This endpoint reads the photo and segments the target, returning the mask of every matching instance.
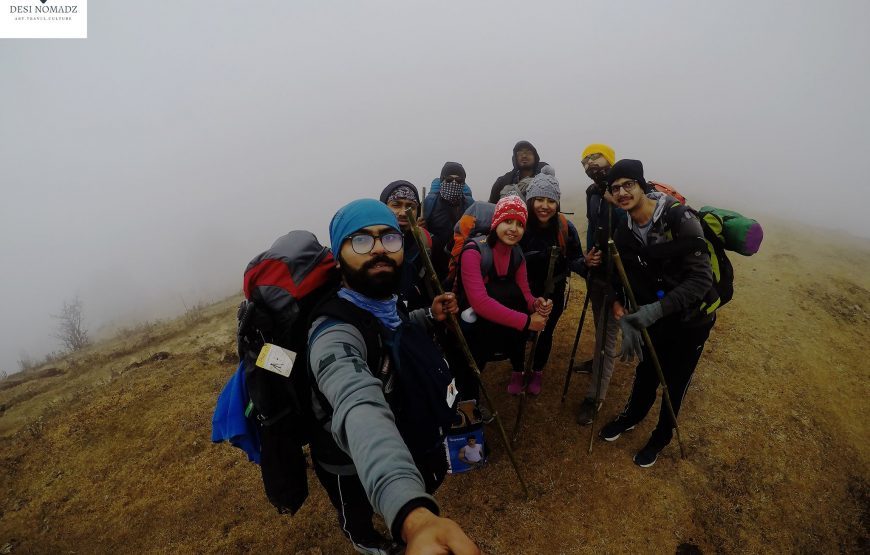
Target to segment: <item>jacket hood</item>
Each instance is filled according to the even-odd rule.
[[[536,173],[541,169],[537,167],[540,162],[540,157],[537,150],[529,141],[521,140],[513,147],[512,163],[514,170],[518,170],[516,155],[517,151],[523,148],[529,149],[533,152],[534,158],[534,164]]]
[[[646,197],[656,201],[656,207],[655,207],[652,219],[652,223],[657,222],[661,217],[665,209],[678,200],[660,192],[655,191],[647,194]],[[636,226],[631,217],[627,217],[627,223],[630,230],[634,231]]]

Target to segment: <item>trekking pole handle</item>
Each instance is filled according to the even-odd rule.
[[[558,246],[551,246],[549,256],[547,277],[546,278],[544,292],[544,297],[547,298],[551,297],[554,290],[554,276],[555,266],[558,256],[559,250],[560,250]]]

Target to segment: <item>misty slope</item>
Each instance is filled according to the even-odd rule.
[[[654,425],[652,418],[611,445],[595,440],[593,455],[586,455],[589,429],[576,426],[572,420],[588,378],[575,375],[567,405],[559,407],[561,383],[582,299],[582,281],[574,280],[570,306],[559,327],[543,394],[529,404],[517,454],[535,495],[524,501],[494,429],[486,429],[494,451],[490,464],[479,472],[449,477],[437,495],[446,514],[457,519],[487,553],[672,552],[680,543],[693,543],[706,552],[867,552],[870,517],[868,406],[870,379],[864,348],[870,336],[870,247],[855,239],[801,232],[779,224],[769,225],[761,253],[751,258],[732,257],[737,275],[735,300],[722,309],[680,416],[689,458],[680,461],[676,443],[667,448],[654,467],[640,471],[630,460]],[[13,553],[110,552],[234,552],[349,553],[326,499],[312,477],[312,496],[296,517],[277,516],[264,497],[257,469],[238,450],[209,442],[211,412],[216,396],[235,366],[233,331],[236,299],[228,299],[195,316],[135,330],[62,361],[54,370],[0,382],[0,488],[5,492],[0,507],[0,550]],[[619,364],[598,427],[620,409],[631,387],[631,368]],[[516,402],[506,396],[507,370],[495,365],[484,376],[507,423],[512,423]],[[584,334],[582,353],[589,354],[592,334]]]

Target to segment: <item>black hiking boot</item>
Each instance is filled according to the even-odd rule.
[[[638,452],[633,458],[633,462],[639,467],[646,468],[653,466],[657,460],[657,458],[659,451],[645,447]]]
[[[656,463],[658,455],[670,441],[671,437],[665,437],[656,430],[653,433],[647,443],[633,458],[634,463],[640,467],[645,468],[651,467]]]
[[[602,428],[599,433],[599,437],[604,440],[610,442],[614,441],[619,438],[621,434],[634,428],[634,425],[628,425],[626,422],[615,419]]]
[[[576,420],[579,425],[584,426],[588,425],[592,423],[595,415],[600,409],[602,403],[596,403],[593,398],[589,397],[585,398],[580,407]]]
[[[572,369],[573,372],[581,374],[591,374],[593,367],[593,360],[589,359],[573,366]]]

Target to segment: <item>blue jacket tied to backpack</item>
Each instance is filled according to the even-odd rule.
[[[218,399],[212,419],[212,433],[211,440],[216,443],[228,441],[233,445],[245,451],[250,461],[260,464],[260,442],[256,427],[245,415],[248,402],[248,397],[245,385],[244,363],[240,362],[237,370],[225,386]]]

